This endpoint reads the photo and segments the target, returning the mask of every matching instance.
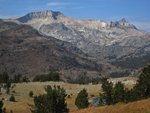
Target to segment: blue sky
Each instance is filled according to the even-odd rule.
[[[0,0],[0,16],[1,18],[5,18],[16,17],[24,15],[27,13],[35,11],[48,10],[61,11],[64,15],[68,16],[81,19],[100,19],[110,21],[110,20],[114,21],[118,20],[122,18],[126,18],[129,22],[131,22],[137,26],[139,28],[150,32],[150,0]]]

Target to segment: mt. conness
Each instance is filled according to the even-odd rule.
[[[33,12],[26,15],[22,17],[15,19],[4,20],[3,24],[4,23],[8,23],[8,21],[14,22],[18,24],[17,26],[23,26],[28,25],[34,28],[29,28],[35,31],[37,30],[39,34],[35,36],[40,38],[40,39],[36,41],[42,41],[42,45],[43,44],[48,46],[45,47],[50,49],[43,49],[40,54],[46,54],[42,52],[45,51],[51,56],[54,57],[49,51],[51,51],[51,47],[55,50],[61,51],[63,46],[67,52],[59,54],[55,53],[60,57],[65,56],[70,56],[70,53],[79,57],[75,57],[79,63],[83,69],[82,73],[78,74],[78,71],[75,73],[80,76],[82,75],[86,76],[90,76],[90,78],[95,77],[99,77],[100,74],[106,76],[127,76],[133,74],[135,75],[137,70],[144,66],[149,61],[150,57],[150,34],[138,29],[132,24],[131,24],[124,19],[114,22],[108,22],[100,20],[83,20],[75,19],[65,16],[61,12],[47,11],[42,11],[40,12]],[[74,63],[72,70],[74,70],[76,60],[68,60],[63,64],[63,69],[59,69],[66,76],[69,70],[69,74],[71,74],[70,68],[64,69],[67,64]],[[30,40],[28,39],[22,39],[27,41],[32,47],[36,43],[34,37],[36,37],[30,32],[29,37],[33,36]],[[49,45],[50,42],[54,42],[60,46],[54,45],[49,47]],[[37,52],[38,51],[43,48],[37,48],[40,45],[36,44]],[[7,30],[0,29],[1,34]],[[55,67],[57,71],[59,66],[60,67],[61,63]],[[23,34],[19,30],[18,34],[20,35]],[[44,56],[49,60],[49,56]],[[44,63],[41,69],[44,68],[45,64]],[[11,29],[15,29],[12,26]],[[13,35],[17,34],[10,35],[16,37]],[[47,70],[42,72],[49,71]],[[34,42],[32,42],[34,38]],[[89,75],[89,71],[91,72]],[[45,62],[48,63],[50,62]]]

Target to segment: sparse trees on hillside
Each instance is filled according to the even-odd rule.
[[[108,105],[120,102],[127,102],[125,103],[138,100],[148,98],[150,97],[150,65],[149,65],[143,69],[142,72],[139,77],[137,82],[134,87],[130,90],[129,89],[125,89],[125,86],[120,82],[116,83],[114,87],[113,88],[113,84],[110,82],[108,82],[106,78],[102,79],[102,84],[103,94],[101,94],[101,97],[106,100],[106,104],[108,104]]]
[[[102,86],[103,92],[104,93],[100,94],[100,97],[103,101],[104,99],[107,105],[111,105],[119,102],[123,102],[127,103],[134,100],[135,96],[134,98],[135,94],[134,96],[135,91],[133,89],[129,90],[130,89],[125,88],[124,84],[120,82],[117,82],[114,86],[114,88],[112,82],[110,82],[106,79],[108,78],[103,78],[102,81]]]
[[[89,104],[88,101],[88,94],[86,90],[87,89],[82,89],[84,90],[81,90],[77,96],[76,100],[75,101],[75,105],[80,109],[87,108]]]

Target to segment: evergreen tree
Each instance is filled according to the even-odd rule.
[[[29,97],[33,97],[33,91],[30,91],[29,93]]]
[[[30,81],[28,77],[24,76],[22,79],[22,82],[26,82],[26,83]]]
[[[0,113],[2,113],[3,102],[1,100],[0,103]]]
[[[4,73],[0,74],[0,83],[7,83],[9,79],[8,73],[6,72],[2,72]]]
[[[60,81],[59,73],[55,72],[51,72],[47,75],[49,78],[49,80],[56,81]]]
[[[6,93],[9,94],[10,93],[11,81],[12,80],[8,80],[6,83]]]
[[[41,95],[37,96],[34,97],[34,108],[33,106],[31,110],[32,112],[33,113],[68,113],[68,110],[67,105],[65,101],[65,97],[67,96],[65,91],[62,87],[61,89],[60,86],[54,86],[54,88],[50,87],[52,86],[48,86],[45,88],[46,94]]]
[[[134,93],[133,91],[134,99],[135,100],[137,100],[150,97],[150,65],[149,65],[143,69],[142,72],[139,77],[137,83],[133,89]]]
[[[119,82],[115,84],[113,98],[114,96],[113,101],[114,103],[123,102],[125,101],[125,89],[124,84],[123,84],[120,82]]]
[[[19,75],[14,75],[13,81],[14,83],[18,83],[21,82],[22,75],[18,74]]]
[[[14,102],[16,101],[14,95],[11,95],[9,99],[9,101]]]
[[[108,82],[107,79],[108,78],[104,78],[101,80],[102,84],[103,94],[105,101],[106,99],[106,104],[110,105],[111,104],[113,103],[113,83],[112,82]]]
[[[6,113],[6,108],[3,108],[2,112],[3,110],[3,113]]]
[[[11,111],[10,109],[10,113],[13,113],[12,109]]]
[[[75,104],[79,109],[86,108],[87,108],[89,104],[88,101],[88,94],[86,90],[87,89],[82,89],[84,90],[81,90],[77,96],[76,101],[75,99]]]
[[[125,94],[124,101],[126,103],[133,101],[133,90],[132,89],[130,90],[126,88],[125,90]]]
[[[36,76],[34,77],[33,81],[38,81],[42,82],[49,81],[60,81],[60,76],[58,72],[50,72],[50,73]]]
[[[145,98],[150,97],[150,64],[148,67],[144,68],[142,73],[139,77],[139,79],[137,85],[139,85],[141,87],[141,91],[143,91],[143,95]]]

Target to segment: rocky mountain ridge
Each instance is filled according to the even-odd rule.
[[[56,38],[57,39],[70,43],[80,49],[83,53],[87,55],[88,58],[93,59],[101,65],[102,65],[104,74],[106,75],[117,74],[122,76],[124,73],[128,73],[124,75],[130,75],[132,70],[133,71],[145,65],[148,61],[150,57],[150,35],[147,33],[138,29],[132,24],[128,22],[124,19],[114,22],[108,22],[100,20],[81,20],[68,17],[59,12],[49,11],[44,11],[40,12],[33,12],[19,18],[11,20],[21,24],[25,24],[30,25],[36,29],[42,34],[48,36],[52,36]]]
[[[98,65],[94,62],[85,58],[83,53],[77,48],[67,42],[61,41],[49,36],[45,36],[41,35],[38,31],[27,25],[19,25],[15,23],[11,22],[5,22],[1,20],[0,21],[0,69],[0,73],[7,72],[11,76],[15,75],[20,74],[23,76],[27,76],[30,78],[32,78],[37,75],[48,73],[51,71],[57,71],[61,73],[61,79],[69,82],[74,81],[84,75],[85,79],[87,76],[88,80],[92,80],[93,76],[91,76],[91,72],[94,77],[99,77],[99,76],[101,69],[100,65]],[[70,73],[72,77],[70,79]]]

